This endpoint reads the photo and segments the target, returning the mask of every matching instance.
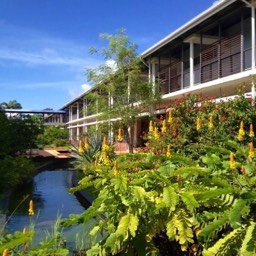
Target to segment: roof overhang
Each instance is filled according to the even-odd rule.
[[[212,6],[188,22],[175,31],[164,38],[142,53],[140,57],[145,58],[147,57],[168,43],[174,40],[178,37],[180,36],[191,29],[207,19],[233,3],[241,0],[222,0]]]
[[[0,110],[2,112],[9,113],[26,114],[66,114],[67,112],[68,111],[62,110],[56,110],[58,111],[54,110],[32,110],[16,109],[2,109],[4,110]]]

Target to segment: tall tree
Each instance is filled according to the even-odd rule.
[[[118,127],[123,129],[126,138],[129,146],[129,152],[133,152],[134,125],[141,116],[141,112],[151,112],[154,105],[159,99],[159,96],[154,89],[154,86],[148,81],[147,70],[146,66],[136,52],[137,46],[129,40],[125,30],[119,30],[116,35],[105,34],[101,34],[100,38],[107,41],[107,47],[100,49],[91,48],[91,53],[100,55],[104,60],[105,62],[97,68],[87,70],[87,79],[97,86],[89,96],[89,101],[96,104],[89,104],[96,107],[101,119],[109,122],[104,123],[112,124],[115,130]],[[143,78],[143,70],[145,75]]]
[[[8,103],[4,102],[0,103],[0,109],[22,109],[22,107],[20,103],[15,100],[10,100]]]

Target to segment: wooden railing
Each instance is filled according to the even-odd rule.
[[[247,55],[247,61],[242,68],[242,59],[243,54],[250,54],[251,48],[241,54],[241,34],[239,33],[228,37],[222,38],[218,41],[210,45],[204,46],[202,50],[201,49],[200,59],[194,67],[194,84],[198,84],[203,83],[227,76],[237,73],[241,72],[245,68],[250,67],[248,63],[246,63],[250,61]],[[177,61],[165,66],[163,65],[159,71],[159,85],[161,94],[165,94],[180,90],[183,88],[189,87],[190,79],[189,72],[184,69],[182,73],[182,60],[177,60]]]

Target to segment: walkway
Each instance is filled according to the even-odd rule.
[[[52,148],[36,149],[32,149],[31,154],[32,152],[32,157],[39,157],[37,156],[45,157],[49,157],[60,158],[64,159],[71,158],[71,154],[66,148],[60,147],[55,147],[57,148]],[[27,153],[29,154],[29,150]]]

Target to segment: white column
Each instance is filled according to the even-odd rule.
[[[194,45],[193,40],[190,40],[190,86],[191,88],[194,84]]]
[[[69,109],[69,121],[72,121],[72,106],[70,106]]]
[[[79,127],[75,128],[77,129],[77,141],[79,141],[80,137],[80,132]]]
[[[70,141],[73,145],[74,140],[73,142],[73,128],[69,128]]]
[[[79,103],[77,101],[77,119],[79,119]]]
[[[83,113],[83,117],[87,116],[84,114],[86,113],[85,109],[86,111],[85,106],[86,108],[85,102],[85,98],[83,98],[83,111],[82,109]]]
[[[251,90],[252,104],[256,103],[255,102],[255,79],[256,78],[252,77],[251,86]]]
[[[252,41],[252,69],[255,69],[255,63],[256,65],[255,60],[255,8],[252,4],[251,9],[251,25]]]

